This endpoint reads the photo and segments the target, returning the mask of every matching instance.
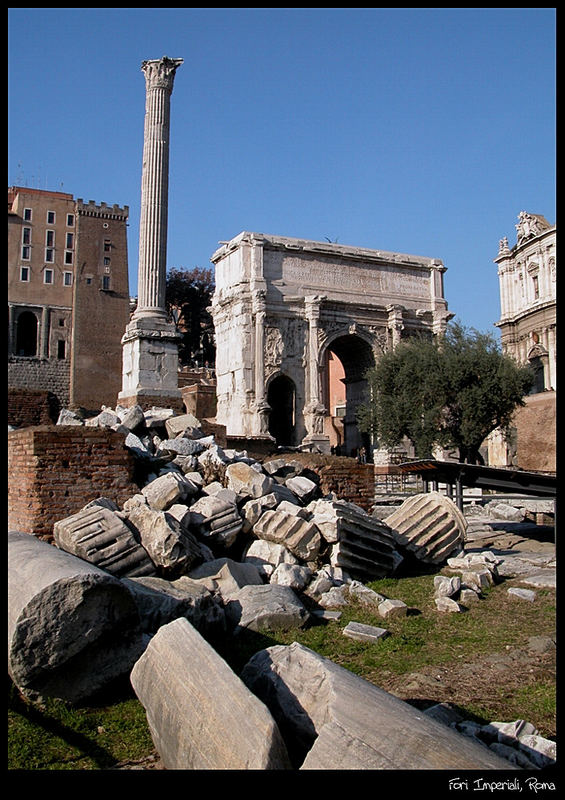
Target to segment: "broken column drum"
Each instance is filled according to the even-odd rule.
[[[119,401],[123,405],[130,406],[138,403],[146,407],[155,404],[177,406],[181,411],[182,403],[178,382],[178,344],[179,336],[173,323],[168,322],[165,302],[166,280],[166,250],[167,240],[170,100],[176,70],[184,60],[164,57],[162,59],[143,62],[142,67],[146,81],[146,111],[145,115],[139,247],[138,286],[138,305],[122,339],[123,349],[123,381]]]

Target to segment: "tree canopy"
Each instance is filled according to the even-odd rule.
[[[503,354],[493,335],[466,328],[454,322],[442,337],[435,339],[418,336],[402,340],[393,351],[385,353],[367,375],[372,399],[358,410],[359,429],[372,435],[379,446],[392,447],[399,445],[406,436],[412,443],[418,458],[430,457],[434,446],[458,448],[460,461],[475,463],[481,460],[479,449],[490,432],[498,428],[507,436],[514,411],[525,403],[523,399],[534,384],[532,369],[517,364],[511,357]]]
[[[183,365],[196,366],[213,365],[215,358],[214,331],[212,318],[208,310],[215,289],[213,270],[196,267],[192,269],[174,268],[168,270],[166,282],[166,305],[168,313],[174,318],[182,339],[179,345],[179,362]]]

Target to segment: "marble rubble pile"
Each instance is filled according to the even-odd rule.
[[[262,672],[274,654],[297,673],[296,681],[325,679],[361,700],[354,717],[343,714],[337,690],[300,723],[309,733],[293,731],[293,737],[313,734],[317,745],[297,754],[279,730],[281,715],[296,716],[292,708],[283,713],[260,695],[270,680],[266,674],[253,678],[253,665],[245,670],[251,692],[218,656],[219,645],[245,630],[288,629],[340,618],[339,608],[353,599],[374,609],[383,620],[411,611],[402,601],[384,597],[364,584],[393,573],[408,554],[438,562],[438,551],[459,577],[442,577],[436,588],[440,612],[448,599],[459,607],[479,595],[483,572],[496,577],[496,565],[483,555],[463,553],[465,530],[457,514],[441,499],[413,518],[401,507],[383,521],[336,496],[322,497],[314,474],[293,458],[277,458],[261,463],[243,453],[221,448],[192,415],[175,416],[169,409],[106,409],[88,421],[68,412],[62,413],[59,424],[103,425],[123,432],[126,446],[135,454],[146,478],[138,492],[119,507],[106,498],[96,498],[77,513],[54,524],[54,547],[23,533],[9,532],[9,674],[22,692],[33,699],[53,696],[80,703],[118,677],[128,676],[146,711],[153,738],[167,768],[235,768],[284,769],[291,767],[320,768],[333,763],[344,742],[335,733],[365,742],[358,753],[353,747],[349,768],[399,768],[398,753],[374,738],[374,717],[364,714],[361,699],[369,691],[375,693],[373,713],[389,727],[392,719],[403,722],[398,735],[420,727],[421,715],[366,682],[349,686],[352,676],[296,644],[258,658]],[[481,768],[508,768],[507,753],[502,762],[462,743],[459,729],[456,738],[425,728],[421,736],[442,740],[455,768],[466,762]],[[203,715],[192,708],[194,692],[206,700],[206,718],[210,725],[237,709],[228,739],[200,735]],[[387,629],[351,622],[343,628],[343,636],[372,643],[388,635]],[[204,668],[186,671],[186,663],[196,659]],[[409,763],[421,757],[416,739]]]

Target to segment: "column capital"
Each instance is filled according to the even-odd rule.
[[[173,85],[175,74],[177,69],[183,62],[183,58],[170,58],[166,57],[156,60],[147,60],[142,62],[141,68],[145,75],[146,83],[146,89],[149,90],[160,88],[172,92]]]

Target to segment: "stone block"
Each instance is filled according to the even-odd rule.
[[[241,673],[242,680],[270,709],[286,742],[294,768],[322,770],[473,770],[513,770],[513,766],[481,745],[463,736],[364,679],[295,642],[288,646],[275,646],[259,652],[251,658]]]
[[[321,544],[321,536],[316,526],[311,523],[296,516],[277,510],[266,510],[253,528],[253,532],[258,538],[284,545],[289,550],[299,559],[305,561],[314,560],[319,552]]]
[[[250,544],[244,552],[243,557],[244,562],[248,562],[256,566],[262,576],[268,579],[276,568],[278,566],[283,563],[290,564],[297,564],[298,560],[285,546],[277,543],[261,539],[257,539]]]
[[[220,595],[222,600],[226,602],[243,587],[249,585],[263,585],[262,577],[257,567],[250,563],[241,563],[226,557],[222,557],[202,564],[189,572],[188,577],[192,580],[204,586],[211,592]]]
[[[186,499],[194,493],[194,487],[192,483],[186,480],[184,474],[174,471],[170,471],[156,478],[142,488],[142,494],[146,497],[149,504],[154,509],[163,511],[173,504]]]
[[[270,577],[270,583],[289,587],[297,591],[302,591],[307,585],[312,575],[311,569],[305,566],[281,563],[277,566]]]
[[[96,566],[25,533],[8,532],[8,671],[16,686],[31,699],[38,700],[48,697],[56,697],[71,703],[77,703],[87,699],[122,675],[127,675],[145,647],[137,608],[130,592],[121,580]]]
[[[253,468],[253,466],[242,462],[235,462],[228,465],[225,472],[227,488],[232,489],[240,499],[251,498],[257,498],[270,493],[274,483],[271,477]]]
[[[187,621],[181,618],[161,628],[148,645],[147,649],[131,671],[131,683],[146,712],[148,723],[155,746],[166,770],[263,770],[291,768],[287,751],[277,726],[267,708],[244,684],[217,653]]]
[[[273,584],[261,585],[247,585],[233,595],[226,606],[226,617],[237,635],[244,628],[258,632],[266,629],[275,630],[286,630],[296,627],[303,627],[308,621],[310,616],[305,606],[290,587]]]
[[[395,617],[403,617],[407,616],[408,610],[408,606],[403,601],[395,599],[385,599],[378,607],[378,612],[380,616],[384,618]]]
[[[343,630],[343,635],[358,641],[371,642],[376,642],[388,636],[389,632],[385,629],[378,627],[350,621]]]
[[[189,569],[203,558],[199,543],[193,534],[173,516],[165,512],[156,510],[148,505],[139,503],[132,506],[127,512],[127,518],[139,533],[142,545],[159,571],[161,577],[174,578],[186,573]]]

